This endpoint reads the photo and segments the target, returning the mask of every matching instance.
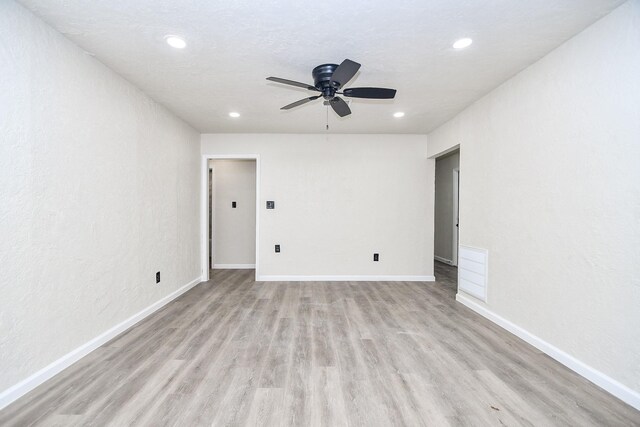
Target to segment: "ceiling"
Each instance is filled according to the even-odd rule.
[[[360,71],[348,86],[379,86],[399,89],[395,100],[352,100],[352,115],[341,119],[329,110],[330,133],[427,133],[452,117],[458,112],[616,7],[623,0],[364,0],[360,1],[248,0],[211,1],[207,0],[170,1],[166,0],[19,0],[22,4],[77,44],[203,133],[314,133],[325,132],[327,109],[320,100],[285,112],[280,107],[313,94],[305,90],[266,81],[265,77],[274,76],[311,83],[311,69],[321,63],[339,63],[346,57],[362,64]],[[166,34],[181,35],[187,42],[187,48],[180,50],[171,48],[163,41]],[[451,44],[460,37],[471,37],[474,42],[469,48],[457,51]],[[396,111],[405,111],[405,117],[398,119],[391,116]],[[242,117],[230,118],[229,111],[238,111]]]

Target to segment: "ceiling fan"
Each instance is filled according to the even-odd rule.
[[[303,88],[313,91],[322,93],[321,94],[303,99],[287,105],[281,108],[283,110],[288,110],[323,97],[325,101],[325,105],[330,105],[341,118],[352,113],[347,103],[340,97],[335,95],[341,95],[345,97],[375,99],[391,99],[395,97],[396,90],[394,89],[371,87],[351,88],[345,89],[342,87],[351,80],[362,65],[346,58],[340,65],[336,64],[323,64],[316,67],[312,70],[312,74],[314,81],[314,85],[311,85],[277,77],[268,77],[267,80]]]

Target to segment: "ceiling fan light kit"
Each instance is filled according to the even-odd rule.
[[[288,110],[323,97],[325,101],[340,117],[344,117],[352,113],[349,106],[339,95],[346,97],[356,98],[377,99],[393,99],[396,93],[395,89],[371,87],[352,88],[342,89],[354,76],[362,65],[346,58],[341,64],[323,64],[316,67],[312,70],[312,75],[314,82],[313,86],[311,85],[277,77],[268,77],[267,80],[303,88],[311,91],[320,92],[319,95],[308,97],[287,105],[281,108],[283,110]]]

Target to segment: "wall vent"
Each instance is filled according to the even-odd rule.
[[[475,297],[485,302],[487,299],[487,291],[488,253],[486,249],[480,249],[460,245],[458,257],[458,290]]]

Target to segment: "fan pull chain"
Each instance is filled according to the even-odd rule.
[[[327,106],[326,109],[326,131],[329,131],[329,106]]]

